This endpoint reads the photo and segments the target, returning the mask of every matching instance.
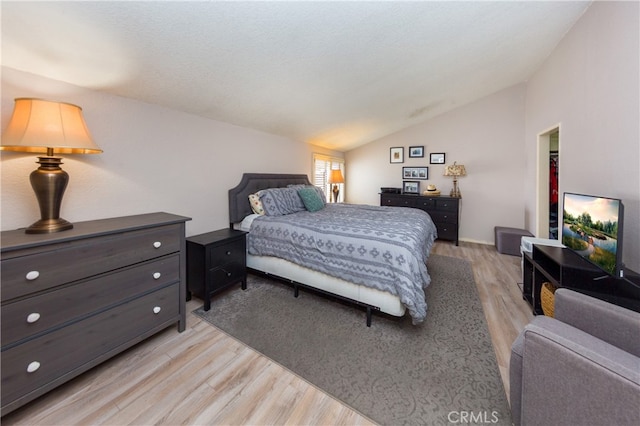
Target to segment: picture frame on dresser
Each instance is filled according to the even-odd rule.
[[[403,167],[402,174],[402,179],[412,179],[427,180],[429,175],[429,167]]]
[[[404,148],[402,147],[391,147],[390,150],[390,163],[403,163],[404,161]]]
[[[445,153],[430,153],[430,164],[445,164],[445,157],[446,157]]]
[[[403,194],[419,194],[419,188],[420,182],[416,181],[403,181]]]

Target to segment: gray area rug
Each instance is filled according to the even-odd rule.
[[[208,312],[197,309],[195,314],[312,383],[381,425],[498,424],[511,424],[508,404],[470,265],[465,260],[431,254],[427,266],[433,282],[426,291],[428,307],[425,323],[413,326],[407,313],[401,320],[382,315],[374,315],[371,328],[366,327],[364,310],[304,291],[294,299],[292,287],[263,277],[249,275],[247,291],[233,289],[215,297]]]

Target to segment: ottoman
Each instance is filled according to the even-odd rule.
[[[520,250],[521,240],[521,236],[533,236],[533,234],[526,230],[517,228],[495,226],[494,231],[495,245],[498,252],[504,254],[515,256],[521,256]]]

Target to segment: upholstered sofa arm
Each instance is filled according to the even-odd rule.
[[[525,327],[523,344],[521,410],[522,425],[556,425],[595,424],[640,425],[640,358],[564,323],[545,317],[537,317]],[[566,402],[569,398],[573,405],[568,410]]]
[[[640,356],[640,313],[567,289],[561,288],[555,292],[554,311],[554,317],[561,322],[568,324],[634,355]]]

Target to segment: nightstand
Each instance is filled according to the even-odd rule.
[[[242,290],[246,289],[246,232],[229,229],[222,229],[190,237],[186,239],[187,257],[187,282],[189,292],[204,300],[204,310],[209,311],[211,303],[211,295],[224,289],[235,283],[241,282]]]

